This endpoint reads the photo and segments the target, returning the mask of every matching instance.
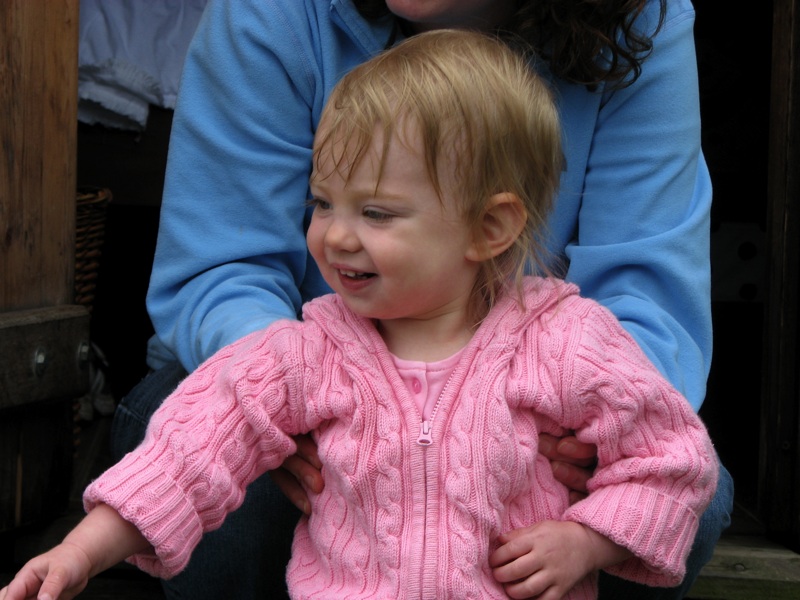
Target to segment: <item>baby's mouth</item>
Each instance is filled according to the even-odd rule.
[[[360,272],[345,270],[340,269],[339,272],[342,276],[353,279],[360,280],[367,279],[375,276],[375,273]]]

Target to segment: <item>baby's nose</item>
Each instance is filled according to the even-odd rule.
[[[360,243],[357,235],[353,227],[344,219],[333,219],[326,232],[325,239],[325,244],[332,249],[353,252],[357,251],[360,247]]]

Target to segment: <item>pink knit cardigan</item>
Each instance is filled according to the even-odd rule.
[[[143,444],[93,483],[85,493],[86,510],[104,501],[141,530],[154,548],[129,560],[144,570],[159,577],[173,576],[185,566],[203,531],[219,527],[226,514],[240,505],[247,484],[296,450],[290,435],[314,430],[324,468],[325,490],[313,499],[313,515],[298,524],[287,576],[293,598],[507,598],[487,567],[499,533],[551,518],[581,522],[631,550],[635,557],[609,570],[614,574],[651,585],[670,586],[680,582],[699,519],[716,488],[717,459],[705,429],[686,401],[663,379],[607,309],[579,296],[576,287],[553,280],[527,279],[525,311],[510,296],[500,301],[475,334],[441,395],[430,421],[424,424],[372,322],[351,313],[335,295],[306,304],[303,322],[282,321],[219,351],[185,381],[154,416]],[[536,452],[539,432],[558,433],[574,429],[581,440],[597,444],[599,462],[586,499],[569,507],[567,490],[554,480],[548,461]],[[589,577],[575,588],[569,598],[594,598],[597,577]]]

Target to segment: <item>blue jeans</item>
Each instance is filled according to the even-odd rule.
[[[206,534],[195,551],[185,571],[162,584],[167,599],[215,600],[219,598],[236,598],[240,600],[258,600],[285,597],[285,568],[288,562],[293,531],[300,514],[272,482],[268,475],[263,475],[248,488],[243,505],[228,517],[220,529]],[[633,583],[600,573],[600,600],[677,600],[684,597],[702,568],[710,559],[720,535],[729,524],[733,501],[733,481],[727,470],[721,466],[720,479],[715,498],[702,517],[699,530],[687,564],[687,575],[682,585],[676,588],[654,588]],[[187,374],[179,365],[173,364],[152,373],[139,383],[119,404],[112,423],[111,436],[112,453],[117,460],[141,442],[150,417],[168,395]]]

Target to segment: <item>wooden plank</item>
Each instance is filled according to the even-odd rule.
[[[0,126],[0,311],[71,303],[73,291],[76,169],[78,0],[8,0],[0,3],[0,102],[3,112]]]
[[[0,313],[0,363],[3,367],[0,371],[0,409],[62,398],[76,398],[86,392],[89,386],[88,352],[89,328],[89,313],[85,306],[66,305],[39,309]]]
[[[42,208],[40,250],[43,273],[53,274],[44,287],[39,306],[53,304],[72,304],[74,296],[75,241],[76,227],[78,66],[79,0],[40,0],[44,7],[43,19],[45,38],[38,40],[42,43],[44,88],[43,95],[51,106],[41,112],[43,133],[41,159],[44,168],[42,184],[42,197],[46,204]]]
[[[22,108],[27,90],[23,84],[21,75],[24,55],[24,41],[19,32],[17,2],[2,2],[0,6],[0,42],[2,46],[0,53],[0,71],[2,83],[0,87],[0,104],[3,108],[5,118],[0,119],[0,140],[2,147],[0,154],[0,270],[2,274],[2,284],[0,288],[0,309],[6,306],[14,306],[17,302],[11,290],[30,285],[13,265],[17,263],[31,266],[31,244],[25,244],[26,237],[23,195],[23,178],[21,170],[23,163],[24,133]]]
[[[767,235],[770,252],[766,309],[763,365],[764,381],[760,435],[758,512],[770,537],[795,550],[800,552],[800,379],[797,374],[800,361],[800,328],[798,324],[798,307],[800,303],[800,158],[800,0],[773,0],[773,46],[768,183],[768,208]]]
[[[753,600],[758,599],[781,600],[795,600],[800,597],[800,555],[781,546],[753,536],[723,536],[719,543],[711,560],[704,568],[688,595],[692,600]]]

